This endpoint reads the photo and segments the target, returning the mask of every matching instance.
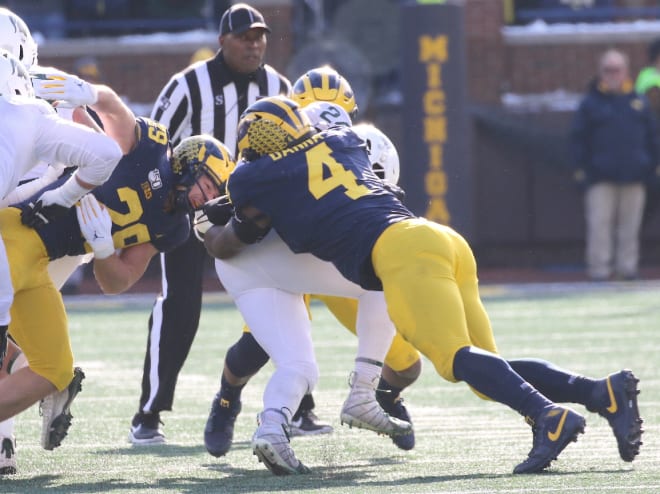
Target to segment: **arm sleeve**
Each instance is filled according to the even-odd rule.
[[[79,178],[90,184],[97,186],[103,183],[111,174],[122,156],[122,151],[114,140],[104,134],[98,133],[84,126],[65,120],[54,114],[44,116],[39,122],[39,126],[36,152],[39,158],[50,163],[57,162],[70,166],[77,166]]]
[[[168,129],[172,143],[178,143],[181,139],[190,135],[190,125],[191,117],[190,100],[185,79],[180,73],[172,77],[160,93],[151,113],[151,118],[165,125]]]

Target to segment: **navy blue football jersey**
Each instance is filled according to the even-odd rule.
[[[228,181],[228,193],[237,211],[246,206],[253,206],[270,216],[272,225],[287,245],[295,252],[309,252],[324,260],[332,262],[345,277],[366,289],[378,290],[382,287],[374,272],[371,260],[372,248],[380,235],[390,224],[415,216],[395,196],[383,186],[383,182],[373,173],[364,143],[353,131],[347,128],[332,128],[280,153],[274,153],[250,162],[239,163]]]
[[[168,156],[170,146],[166,128],[157,122],[144,118],[137,118],[138,139],[136,147],[121,159],[109,179],[91,192],[107,208],[112,219],[112,234],[115,247],[119,249],[138,244],[151,242],[158,251],[170,250],[187,240],[190,230],[189,216],[184,213],[166,212],[165,207],[170,193],[175,183]],[[79,255],[91,251],[80,230],[75,206],[64,215],[37,229],[51,260],[68,255]],[[28,203],[37,199],[44,191],[61,185],[68,177],[63,177],[16,206],[23,207]]]

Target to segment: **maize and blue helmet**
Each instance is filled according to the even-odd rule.
[[[280,151],[302,140],[314,132],[314,128],[306,114],[302,112],[297,102],[283,96],[273,96],[258,100],[247,108],[242,114],[238,124],[237,135],[239,156],[244,159],[252,160],[264,155]]]
[[[310,70],[296,80],[293,85],[291,98],[304,107],[315,101],[323,101],[335,103],[342,107],[352,119],[357,115],[358,108],[355,99],[354,93],[349,83],[335,70],[328,66],[324,66]]]
[[[190,211],[191,209],[188,198],[188,192],[197,182],[204,173],[213,181],[221,195],[224,191],[228,176],[235,167],[235,163],[228,148],[218,140],[208,135],[199,135],[185,138],[174,148],[171,162],[171,166],[176,178],[177,186],[184,186],[175,192],[175,208]]]

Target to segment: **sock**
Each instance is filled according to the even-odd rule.
[[[298,420],[302,417],[303,412],[310,411],[315,407],[315,403],[312,394],[309,393],[304,395],[296,412],[293,416],[293,420]]]
[[[355,364],[354,371],[357,376],[356,382],[367,383],[373,383],[375,389],[377,379],[379,379],[381,374],[383,363],[373,360],[359,357],[355,359]]]
[[[221,379],[221,385],[220,389],[219,394],[221,400],[225,400],[231,404],[240,401],[241,393],[245,385],[234,386],[229,383],[225,377],[223,372]]]
[[[578,403],[589,407],[599,408],[606,405],[607,396],[599,392],[600,388],[598,381],[566,371],[546,361],[539,359],[515,359],[508,361],[515,372],[537,389],[541,393],[553,402],[566,403]],[[602,398],[606,401],[599,407],[597,401],[591,396],[596,394],[595,398]]]
[[[251,333],[243,333],[239,340],[228,349],[225,358],[225,365],[236,377],[245,377],[253,375],[261,369],[269,360],[269,356],[257,342]]]
[[[377,387],[376,396],[378,401],[382,407],[384,403],[387,404],[393,404],[394,402],[399,396],[403,389],[392,385],[389,383],[381,376]]]
[[[499,356],[474,347],[464,347],[457,352],[454,358],[453,367],[454,376],[458,379],[464,381],[475,389],[493,400],[507,405],[521,414],[535,420],[541,415],[543,408],[553,403],[540,393],[513,370],[509,364]]]

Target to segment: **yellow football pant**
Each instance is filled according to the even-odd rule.
[[[14,291],[14,301],[10,311],[11,317],[9,332],[23,351],[32,370],[49,381],[60,390],[66,389],[73,377],[73,357],[69,337],[65,310],[60,293],[54,285],[48,274],[49,259],[46,249],[36,231],[21,224],[19,210],[15,208],[0,209],[0,229],[7,252]]]
[[[322,295],[312,295],[312,299],[317,299],[323,302],[341,324],[355,335],[358,303],[356,299]],[[417,362],[420,358],[419,352],[397,332],[387,353],[384,363],[396,372],[404,371]]]
[[[479,296],[476,263],[471,249],[465,239],[452,229],[421,218],[416,218],[393,224],[384,231],[377,241],[372,252],[372,260],[376,274],[382,282],[389,314],[397,329],[404,338],[431,360],[440,375],[451,382],[456,382],[453,372],[453,363],[456,352],[465,346],[475,346],[496,354],[497,350],[490,322]]]
[[[347,329],[354,334],[356,334],[356,326],[358,303],[356,299],[341,297],[321,295],[303,295],[309,312],[310,299],[317,299],[323,302],[340,323]],[[417,362],[420,358],[419,352],[397,332],[386,356],[384,363],[396,372],[404,371]],[[250,332],[249,326],[244,325],[243,332]]]

